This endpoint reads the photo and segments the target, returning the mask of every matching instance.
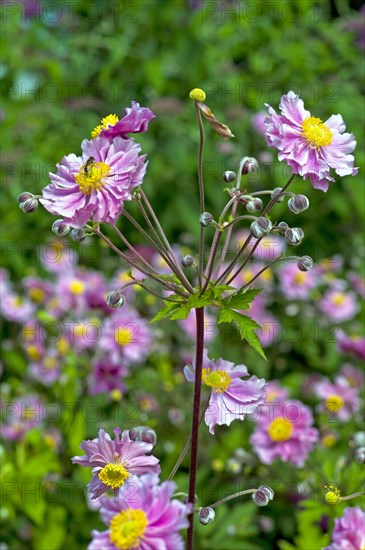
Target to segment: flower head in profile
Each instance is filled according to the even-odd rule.
[[[302,467],[307,457],[318,437],[318,431],[313,427],[313,417],[311,411],[302,403],[298,401],[283,402],[267,403],[261,410],[257,426],[250,440],[256,453],[264,464],[271,464],[276,458],[280,458],[284,462],[288,462],[298,467]]]
[[[148,129],[148,125],[151,119],[155,118],[155,116],[150,109],[142,107],[141,108],[139,103],[132,101],[132,105],[131,108],[126,108],[127,114],[120,120],[114,113],[103,118],[100,125],[99,125],[92,131],[91,136],[92,138],[101,137],[110,139],[114,139],[116,137],[127,138],[127,134],[132,133],[140,133],[144,132]]]
[[[202,383],[211,390],[209,405],[205,413],[205,421],[211,434],[214,434],[215,425],[230,425],[234,419],[243,420],[246,414],[254,413],[259,405],[262,405],[265,401],[265,391],[264,393],[265,380],[253,376],[246,380],[240,379],[249,375],[246,366],[242,365],[233,365],[235,364],[221,359],[214,361],[209,359],[205,350],[204,354],[202,378]],[[195,378],[195,363],[185,366],[184,371],[185,376],[188,381],[193,382]]]
[[[90,220],[114,224],[122,211],[124,201],[131,200],[131,192],[137,186],[142,184],[146,169],[145,156],[138,156],[142,148],[132,140],[117,137],[110,141],[105,138],[100,137],[90,140],[83,140],[82,145],[82,157],[72,154],[65,156],[57,167],[57,174],[50,173],[51,183],[43,189],[41,202],[47,210],[56,215],[62,216],[64,223],[76,228],[81,228]]]
[[[146,550],[150,549],[183,550],[185,545],[179,531],[188,527],[187,517],[191,506],[171,497],[176,489],[175,483],[171,481],[160,482],[157,476],[147,474],[138,478],[133,476],[113,499],[104,497],[100,498],[101,504],[100,513],[103,520],[108,527],[107,531],[102,532],[96,531],[92,532],[93,539],[89,545],[87,550],[114,550],[123,549]]]
[[[353,550],[357,549],[362,550],[365,548],[365,512],[358,506],[345,508],[343,515],[339,518],[335,519],[335,526],[332,535],[332,540],[331,544],[322,550]]]
[[[281,112],[279,116],[270,105],[266,104],[269,114],[266,120],[266,127],[265,138],[269,146],[277,148],[279,160],[285,160],[292,170],[293,174],[299,174],[305,179],[309,177],[314,188],[327,191],[330,181],[335,181],[330,175],[331,167],[339,176],[356,175],[358,171],[354,166],[354,158],[351,154],[357,145],[353,134],[344,133],[346,127],[341,114],[333,115],[324,122],[319,118],[312,116],[310,112],[305,109],[303,101],[294,91],[289,91],[287,95],[282,96],[279,106]]]
[[[91,483],[88,485],[89,491],[93,498],[97,498],[106,491],[110,489],[116,490],[123,486],[127,479],[133,475],[140,475],[145,473],[160,474],[160,468],[157,457],[145,455],[152,450],[153,445],[142,442],[135,442],[130,439],[128,430],[121,432],[120,427],[114,430],[115,438],[113,441],[103,429],[99,430],[98,438],[82,442],[80,446],[85,452],[86,456],[76,456],[72,458],[72,463],[87,467],[93,467]]]

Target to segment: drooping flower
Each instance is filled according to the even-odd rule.
[[[337,334],[338,344],[339,350],[344,353],[349,353],[365,361],[365,338],[358,335],[349,336],[344,333],[340,331]]]
[[[157,457],[145,455],[152,450],[153,445],[142,442],[135,442],[130,439],[128,430],[121,432],[120,427],[114,430],[115,438],[113,441],[103,429],[99,430],[98,438],[81,442],[80,448],[85,451],[86,455],[82,456],[76,456],[72,458],[72,463],[87,467],[92,467],[92,479],[88,486],[90,492],[93,498],[97,498],[106,491],[112,489],[116,490],[123,486],[127,479],[134,475],[141,475],[145,473],[160,474],[160,468]]]
[[[256,428],[250,439],[256,453],[264,464],[271,464],[276,458],[280,458],[284,462],[288,462],[298,467],[302,467],[307,457],[318,437],[318,431],[313,427],[313,417],[309,408],[299,401],[288,401],[290,402],[267,403],[261,409]]]
[[[89,141],[85,139],[82,143],[82,157],[71,154],[63,157],[61,164],[57,164],[57,174],[50,173],[51,184],[43,189],[43,196],[40,200],[46,209],[52,213],[63,217],[65,223],[75,228],[81,228],[91,219],[96,222],[115,223],[122,210],[124,201],[131,200],[131,192],[137,186],[142,184],[146,170],[145,155],[139,156],[141,147],[132,140],[119,137],[114,138],[111,142],[105,138],[99,137]]]
[[[339,518],[335,518],[335,526],[332,535],[332,541],[330,545],[321,550],[363,550],[365,547],[365,512],[358,506],[345,508],[343,515]]]
[[[155,116],[150,109],[140,106],[139,102],[132,101],[132,105],[131,108],[126,108],[127,113],[120,121],[114,113],[103,118],[100,125],[98,125],[92,132],[90,137],[94,138],[100,137],[104,138],[113,139],[116,137],[127,138],[127,134],[132,133],[141,133],[147,131],[149,123]]]
[[[269,114],[266,123],[267,127],[265,137],[268,145],[277,149],[279,161],[285,160],[292,170],[293,174],[299,174],[305,179],[309,177],[314,188],[327,191],[330,181],[335,181],[330,175],[331,167],[339,176],[356,175],[358,171],[354,166],[354,157],[350,153],[356,148],[356,141],[353,134],[344,133],[346,127],[341,114],[333,115],[324,122],[319,118],[312,116],[310,112],[305,109],[303,101],[294,91],[289,91],[287,95],[282,96],[279,106],[281,112],[279,116],[270,105],[266,104]]]
[[[116,550],[120,549],[149,550],[184,550],[184,544],[183,539],[179,532],[188,526],[187,516],[190,510],[190,506],[172,498],[176,488],[175,482],[165,481],[160,484],[157,476],[151,475],[144,475],[138,478],[134,477],[130,478],[115,498],[111,499],[104,497],[100,498],[101,504],[100,513],[103,520],[108,527],[107,531],[102,532],[96,531],[92,532],[93,539],[87,550]]]
[[[330,382],[328,379],[324,379],[314,385],[314,388],[316,395],[324,399],[324,404],[326,409],[330,414],[332,419],[337,419],[342,421],[346,421],[350,419],[354,412],[358,410],[360,406],[360,399],[358,395],[359,391],[357,387],[352,387],[346,378],[342,376],[336,376],[334,383]]]
[[[246,414],[251,414],[255,412],[258,406],[265,402],[265,391],[264,393],[265,380],[253,376],[246,380],[240,380],[248,375],[247,367],[243,365],[233,365],[235,364],[221,359],[214,361],[209,359],[205,349],[203,362],[202,383],[212,389],[211,390],[209,405],[205,413],[205,421],[210,433],[214,434],[215,425],[230,425],[234,419],[244,420]],[[195,380],[195,362],[184,367],[184,373],[186,378],[190,383]]]

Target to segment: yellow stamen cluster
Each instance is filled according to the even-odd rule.
[[[105,184],[104,178],[108,176],[110,171],[110,167],[106,163],[100,162],[91,162],[87,161],[81,168],[75,176],[75,180],[79,187],[80,191],[84,194],[89,194],[95,190],[100,190]]]
[[[75,279],[70,282],[69,287],[70,292],[75,295],[81,295],[85,292],[86,288],[86,286],[84,282],[80,280],[76,279]]]
[[[332,412],[338,412],[344,405],[344,400],[339,395],[333,394],[335,395],[330,395],[326,400],[325,405],[328,410]]]
[[[189,97],[192,99],[198,102],[202,102],[205,101],[206,97],[206,93],[201,89],[197,88],[195,88],[190,92]]]
[[[130,473],[126,470],[122,464],[117,464],[109,463],[99,472],[98,477],[104,484],[113,489],[117,489],[123,485],[128,477],[130,477]]]
[[[91,137],[94,138],[98,137],[102,130],[106,129],[111,126],[114,126],[119,120],[116,114],[110,114],[102,119],[101,124],[95,127],[93,131],[91,133]]]
[[[339,306],[343,305],[344,304],[346,300],[346,296],[345,294],[340,292],[335,292],[337,293],[334,293],[331,300],[334,305]]]
[[[231,382],[231,377],[223,370],[217,370],[212,372],[210,368],[204,368],[202,374],[202,380],[204,384],[211,387],[215,393],[222,393],[226,391],[229,386]]]
[[[36,287],[29,290],[29,296],[33,301],[38,302],[43,302],[45,298],[45,292],[41,289]]]
[[[296,273],[294,277],[294,280],[296,284],[301,285],[305,283],[307,278],[307,276],[305,273],[301,272],[297,273]]]
[[[28,346],[27,345],[26,351],[30,359],[34,360],[38,360],[41,359],[42,355],[39,350],[37,346],[33,344],[32,344]]]
[[[119,327],[121,328],[116,329],[114,333],[114,336],[115,342],[121,346],[124,346],[130,344],[133,340],[133,334],[132,330],[124,327]]]
[[[324,498],[325,498],[325,502],[329,504],[334,505],[340,502],[341,500],[341,494],[339,489],[333,484],[328,484],[330,485],[324,487],[327,491]]]
[[[139,546],[141,539],[145,533],[148,522],[147,516],[143,510],[130,508],[122,511],[111,519],[110,524],[110,540],[116,548],[123,550],[133,549]]]
[[[331,144],[333,135],[330,129],[323,123],[321,119],[316,117],[311,116],[304,120],[302,124],[302,136],[309,142],[311,146],[318,149],[323,146],[327,146]]]
[[[286,441],[290,439],[291,435],[292,435],[293,427],[292,423],[288,420],[281,417],[274,419],[270,424],[268,428],[268,433],[271,439],[276,442]]]

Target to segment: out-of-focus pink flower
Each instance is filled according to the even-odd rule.
[[[264,134],[266,130],[265,120],[267,117],[267,112],[265,111],[259,111],[259,112],[255,114],[251,117],[251,121],[254,128],[259,134]]]
[[[345,508],[343,515],[339,518],[335,518],[335,526],[332,535],[332,541],[330,545],[321,550],[362,550],[365,546],[365,512],[358,506]]]
[[[339,176],[356,175],[358,171],[354,166],[354,157],[350,154],[356,148],[356,141],[353,134],[344,133],[346,127],[341,114],[333,115],[323,123],[321,119],[312,116],[309,111],[305,110],[303,101],[293,91],[289,91],[287,95],[282,96],[279,106],[281,112],[279,116],[270,105],[266,104],[269,114],[266,120],[266,130],[265,137],[268,145],[277,149],[279,161],[285,160],[292,170],[292,174],[299,174],[305,179],[309,177],[314,188],[327,191],[330,181],[335,181],[330,175],[331,167]]]
[[[360,407],[360,400],[358,394],[359,391],[357,387],[351,387],[347,379],[342,376],[336,376],[334,383],[330,382],[328,379],[324,379],[314,385],[314,388],[316,395],[324,399],[325,408],[331,413],[331,417],[343,421],[348,421],[352,416]]]
[[[351,319],[355,316],[359,309],[355,295],[349,291],[343,291],[335,289],[329,289],[318,303],[319,310],[323,313],[332,321],[339,322],[343,322]]]
[[[188,337],[194,340],[196,336],[196,318],[195,311],[192,310],[188,316],[185,320],[180,320],[179,324],[183,330],[184,330]],[[205,313],[204,326],[204,341],[208,342],[212,340],[217,332],[217,322],[209,313]]]
[[[311,292],[318,284],[318,279],[312,270],[305,272],[299,270],[296,263],[287,263],[278,269],[278,274],[280,286],[280,290],[287,299],[307,300],[310,296]]]
[[[344,353],[348,353],[353,355],[365,361],[365,338],[360,336],[349,336],[340,330],[337,334],[338,346],[339,350]]]
[[[6,439],[16,441],[20,439],[33,427],[39,427],[42,425],[43,415],[43,402],[35,395],[29,394],[9,402],[2,401],[2,409],[4,412],[3,422],[0,426],[1,435]]]

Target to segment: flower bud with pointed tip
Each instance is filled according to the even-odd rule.
[[[80,242],[84,240],[86,236],[85,233],[86,232],[82,229],[77,229],[75,228],[71,230],[70,235],[71,239],[75,241],[76,242]]]
[[[313,261],[311,257],[307,256],[302,256],[297,262],[297,266],[299,270],[304,272],[308,271],[313,268]]]
[[[151,444],[155,446],[157,442],[157,435],[155,431],[151,428],[147,426],[137,426],[129,430],[129,435],[130,439],[136,442],[142,442]]]
[[[125,302],[125,298],[123,294],[119,290],[117,291],[112,291],[107,294],[106,298],[106,302],[109,307],[114,308],[119,308],[123,306]]]
[[[34,198],[30,198],[19,204],[19,208],[25,213],[31,213],[35,212],[38,208],[38,200]]]
[[[272,229],[272,225],[271,221],[267,218],[263,217],[260,217],[250,225],[250,230],[253,235],[257,238],[259,238],[267,234],[269,234],[271,229]]]
[[[291,212],[295,214],[298,214],[306,210],[309,206],[309,202],[308,198],[304,195],[298,194],[299,195],[295,195],[288,200],[288,207]]]
[[[202,212],[200,216],[200,225],[202,225],[204,227],[210,226],[213,223],[214,219],[213,215],[208,212]]]
[[[285,231],[285,240],[289,245],[294,246],[298,246],[302,241],[304,237],[304,233],[302,229],[300,228],[290,228]]]
[[[282,191],[282,188],[280,187],[275,187],[273,191],[271,196],[272,198],[273,199],[279,195]],[[279,203],[283,201],[284,199],[284,195],[280,197],[275,201]]]
[[[251,213],[254,213],[262,210],[263,206],[263,204],[262,200],[258,198],[254,198],[253,200],[249,201],[246,205],[246,210]]]
[[[196,264],[194,257],[190,255],[186,255],[181,258],[181,262],[183,266],[184,267],[188,268],[190,267],[194,267]]]
[[[244,175],[257,172],[257,171],[259,167],[258,161],[256,159],[252,157],[248,157],[245,163],[243,164],[242,169],[242,174]]]
[[[68,235],[71,230],[71,227],[66,224],[65,224],[63,219],[59,219],[54,222],[52,226],[52,230],[56,235],[60,237],[64,237]]]
[[[29,199],[35,198],[34,197],[34,195],[32,193],[28,192],[22,192],[17,198],[18,203],[22,203]]]
[[[211,523],[215,520],[215,512],[213,508],[209,507],[204,507],[199,510],[198,515],[199,522],[204,525]]]
[[[226,183],[231,183],[236,180],[236,176],[235,172],[231,171],[225,171],[223,175],[223,181],[228,182]]]

